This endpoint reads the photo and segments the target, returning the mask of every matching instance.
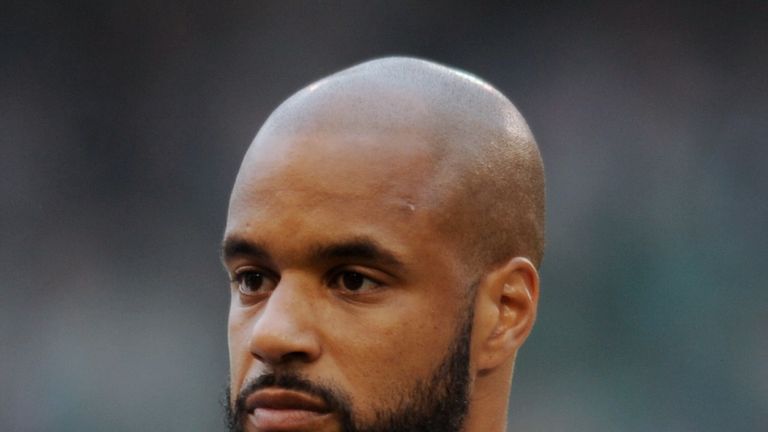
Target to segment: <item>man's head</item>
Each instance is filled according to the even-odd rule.
[[[232,193],[223,250],[224,262],[233,280],[229,322],[231,423],[234,430],[389,430],[482,431],[503,430],[515,356],[534,323],[538,294],[538,267],[543,253],[543,171],[538,150],[525,121],[509,101],[489,85],[469,75],[421,60],[388,57],[358,65],[312,84],[285,101],[264,124],[245,156]]]

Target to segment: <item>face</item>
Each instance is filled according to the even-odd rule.
[[[233,428],[251,431],[458,430],[467,405],[472,317],[471,280],[464,272],[458,249],[434,226],[440,210],[439,190],[430,183],[435,166],[424,137],[408,133],[372,136],[325,134],[261,137],[248,153],[233,191],[225,236],[224,261],[232,280],[228,334]]]

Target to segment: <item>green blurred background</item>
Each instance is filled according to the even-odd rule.
[[[539,320],[518,361],[510,408],[510,431],[768,431],[768,196],[768,54],[768,2],[531,2],[277,2],[42,2],[3,2],[0,12],[0,327],[0,431],[222,431],[220,402],[227,377],[226,322],[229,285],[217,259],[228,197],[242,154],[271,109],[295,90],[331,72],[377,56],[403,54],[424,57],[474,72],[500,88],[524,113],[539,141],[548,175],[548,237]]]

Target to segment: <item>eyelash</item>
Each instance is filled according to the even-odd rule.
[[[384,284],[377,279],[363,272],[348,268],[339,268],[331,271],[326,279],[326,285],[332,288],[351,294],[360,294],[381,288]],[[236,285],[239,292],[244,296],[255,297],[260,294],[265,294],[273,289],[265,290],[259,287],[251,294],[245,292],[242,288],[245,277],[252,274],[262,276],[262,282],[271,280],[275,287],[279,284],[279,277],[275,277],[269,272],[255,268],[249,268],[237,269],[230,279],[231,283]],[[360,279],[361,287],[354,289],[345,288],[341,285],[350,281],[342,281],[341,277],[355,275]],[[373,287],[362,291],[366,283],[374,285]]]
[[[365,272],[357,271],[354,269],[346,268],[342,268],[331,273],[328,279],[327,285],[337,289],[343,290],[349,293],[359,293],[359,289],[354,290],[342,288],[341,285],[342,283],[340,279],[346,275],[357,275],[363,279],[363,284],[365,280],[376,286],[370,289],[377,289],[385,285],[376,278],[370,276]],[[364,291],[368,292],[369,290]]]
[[[231,283],[236,285],[237,289],[243,295],[253,297],[267,292],[259,286],[253,293],[246,293],[242,288],[244,282],[244,278],[249,275],[261,275],[263,284],[266,281],[271,281],[276,286],[279,282],[279,278],[274,277],[271,273],[257,268],[247,267],[246,268],[238,269],[233,275],[231,279]]]

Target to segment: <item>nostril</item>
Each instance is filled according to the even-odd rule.
[[[285,364],[294,363],[306,363],[311,361],[311,357],[308,353],[299,351],[294,351],[275,357],[267,356],[263,354],[259,353],[252,353],[254,357],[258,360],[263,363],[267,363],[273,365]]]
[[[265,337],[263,334],[252,339],[251,354],[254,358],[263,363],[273,365],[292,363],[310,363],[319,356],[320,349],[315,339],[305,335],[298,337]]]
[[[280,358],[281,363],[289,363],[296,362],[305,363],[310,361],[310,357],[308,353],[304,352],[296,351],[295,352],[291,352],[283,355],[281,359]]]

